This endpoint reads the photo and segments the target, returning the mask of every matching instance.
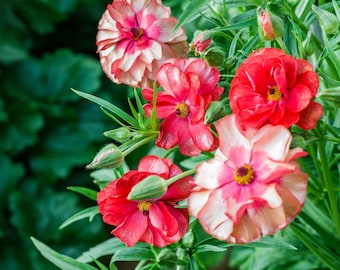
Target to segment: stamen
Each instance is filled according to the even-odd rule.
[[[254,172],[252,167],[248,164],[244,164],[243,166],[237,167],[234,173],[234,180],[239,184],[243,185],[247,185],[251,183],[254,177]]]
[[[152,204],[150,201],[142,201],[138,202],[137,206],[138,208],[145,216],[148,215]]]
[[[284,96],[283,95],[280,91],[279,89],[276,85],[271,87],[270,87],[268,91],[267,98],[268,101],[277,101],[282,100],[280,99]]]
[[[188,116],[190,111],[189,108],[189,106],[185,103],[179,103],[181,104],[177,104],[176,108],[175,106],[175,111],[176,115],[182,118],[184,118]]]
[[[144,34],[144,30],[142,28],[136,27],[132,27],[130,30],[133,35],[133,37],[135,41],[139,41]]]

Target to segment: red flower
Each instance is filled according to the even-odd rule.
[[[201,151],[211,151],[217,147],[217,140],[210,130],[210,125],[204,124],[204,117],[207,107],[211,101],[218,100],[221,96],[223,91],[223,87],[216,87],[219,80],[219,72],[217,68],[211,67],[203,60],[195,58],[190,58],[186,59],[171,59],[161,66],[156,75],[157,80],[164,90],[164,92],[158,92],[156,111],[157,117],[164,120],[160,127],[160,134],[156,142],[157,146],[167,149],[171,148],[177,144],[182,154],[190,156],[199,155]],[[144,89],[142,93],[144,98],[152,104],[145,104],[145,113],[150,116],[152,108],[153,89]]]
[[[282,50],[273,48],[263,48],[252,53],[239,68],[236,73],[235,77],[232,81],[229,95],[231,109],[235,113],[243,128],[248,127],[258,128],[267,123],[289,127],[296,124],[303,129],[311,129],[315,127],[317,120],[321,118],[323,111],[322,106],[312,101],[318,90],[319,81],[318,76],[313,70],[311,64],[302,59],[296,59],[284,53]]]
[[[158,175],[164,179],[168,179],[181,173],[181,170],[168,159],[164,159],[154,156],[148,156],[143,158],[140,162],[137,170],[131,170],[118,179],[110,183],[102,190],[98,194],[97,200],[100,212],[103,216],[103,222],[117,227],[112,232],[116,237],[125,242],[127,246],[133,246],[139,241],[145,242],[160,247],[176,242],[184,235],[188,227],[188,216],[187,209],[176,207],[178,202],[187,198],[190,193],[192,186],[192,177],[184,177],[168,187],[167,191],[161,198],[150,200],[137,201],[129,200],[127,198],[132,188],[148,176],[153,175]]]

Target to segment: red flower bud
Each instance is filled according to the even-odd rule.
[[[195,54],[198,55],[202,54],[212,43],[212,33],[209,31],[205,31],[203,32],[196,32],[194,35],[194,40],[191,46],[192,50],[194,50]]]

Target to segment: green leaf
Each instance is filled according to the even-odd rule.
[[[89,188],[73,186],[68,187],[66,188],[68,189],[75,192],[79,193],[95,201],[96,201],[97,197],[97,191],[89,189]]]
[[[71,90],[80,96],[89,100],[103,107],[114,114],[133,126],[138,126],[138,124],[136,120],[124,111],[121,109],[105,100],[90,94],[85,93],[74,89]]]
[[[97,206],[93,206],[85,209],[77,213],[66,220],[60,227],[60,229],[62,229],[67,226],[74,222],[82,219],[89,218],[90,223],[96,215],[99,214],[99,210]]]
[[[174,33],[186,23],[188,22],[199,14],[203,6],[209,2],[209,0],[194,0],[189,2],[191,3],[188,5],[187,6],[184,11],[181,15],[178,20],[178,22],[174,30]]]
[[[118,250],[125,248],[125,244],[117,238],[112,238],[107,240],[91,248],[87,251],[83,253],[80,257],[77,258],[78,261],[86,263],[93,261],[95,259],[102,257],[102,256],[111,255],[115,253]]]
[[[111,259],[111,263],[113,263],[119,261],[134,261],[147,260],[151,260],[155,259],[155,257],[153,253],[149,247],[144,247],[135,246],[128,248],[126,247],[122,249],[117,250],[114,254]]]
[[[32,242],[42,255],[43,256],[51,262],[58,267],[63,270],[97,270],[96,268],[90,265],[83,263],[80,262],[72,258],[58,253],[33,237],[31,237]]]

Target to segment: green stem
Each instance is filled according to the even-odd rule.
[[[276,41],[284,52],[288,54],[289,54],[289,52],[286,46],[281,37],[279,37],[275,39]]]
[[[181,179],[187,176],[194,174],[196,171],[195,169],[191,169],[191,170],[186,171],[171,178],[166,181],[167,186],[168,186]]]
[[[158,135],[159,134],[156,134],[149,136],[141,140],[134,144],[123,152],[124,156],[126,156],[135,150],[149,142],[154,140]]]
[[[325,149],[325,144],[323,140],[318,142],[317,142],[319,153],[323,176],[324,181],[328,195],[328,197],[333,218],[335,222],[338,237],[340,237],[340,216],[337,202],[337,198],[335,192],[334,193],[335,188],[333,184],[328,164],[328,162]]]

